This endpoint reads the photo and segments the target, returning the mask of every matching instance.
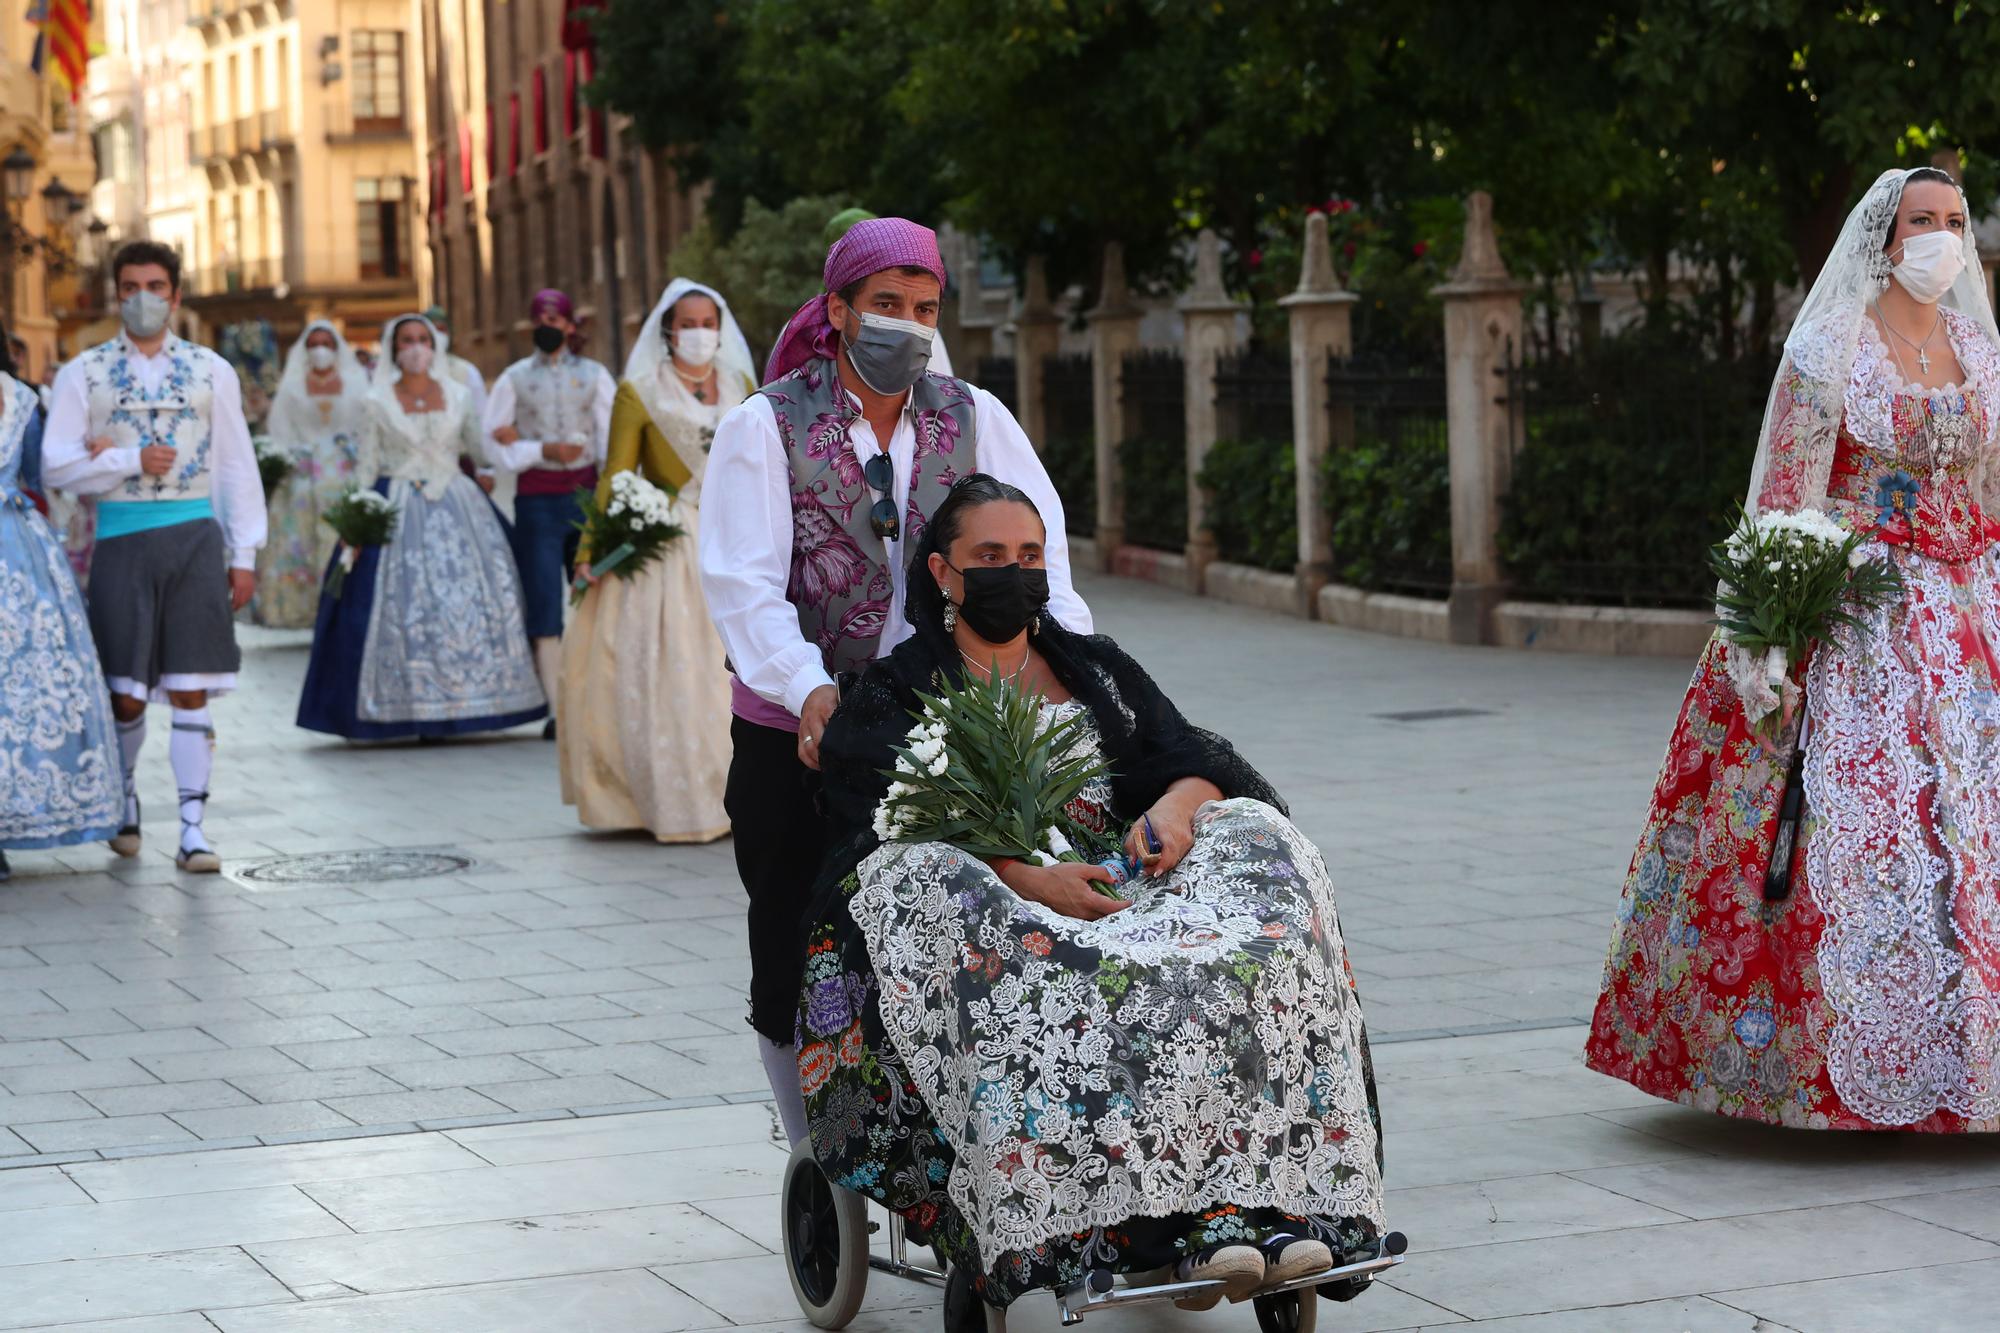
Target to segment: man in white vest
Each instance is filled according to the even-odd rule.
[[[208,696],[233,690],[241,660],[231,618],[255,593],[255,554],[267,536],[266,506],[236,373],[219,354],[173,335],[168,326],[179,303],[180,256],[165,245],[144,240],[125,243],[112,259],[123,333],[75,357],[57,374],[44,439],[44,468],[49,484],[98,498],[98,526],[88,591],[91,626],[112,698],[124,768],[125,814],[112,848],[121,855],[136,856],[141,844],[135,765],[146,734],[146,705],[166,701],[173,709],[169,754],[179,793],[178,866],[185,871],[216,872],[222,864],[202,829],[209,792],[214,739]]]
[[[550,700],[559,698],[561,638],[583,511],[580,501],[594,489],[606,454],[616,383],[604,365],[578,354],[578,327],[571,299],[557,289],[538,291],[530,306],[535,352],[504,370],[494,381],[484,412],[486,451],[493,462],[517,478],[512,539],[523,587],[524,611],[538,675]],[[553,740],[560,719],[552,716],[543,734]]]

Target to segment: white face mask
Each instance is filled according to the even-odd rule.
[[[712,362],[719,349],[720,339],[719,330],[699,327],[683,328],[674,333],[672,352],[675,360],[690,366],[706,366]]]
[[[313,345],[306,349],[307,364],[315,371],[324,372],[333,368],[337,361],[337,352],[335,348],[321,345]]]
[[[420,375],[428,373],[433,361],[434,351],[432,347],[422,344],[411,344],[398,349],[396,356],[397,364],[406,375]]]
[[[1901,244],[1902,259],[1892,269],[1893,276],[1915,300],[1923,304],[1935,304],[1960,276],[1964,267],[1963,243],[1960,237],[1948,231],[1933,231],[1911,236]]]

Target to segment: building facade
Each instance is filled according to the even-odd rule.
[[[353,338],[372,339],[387,318],[416,307],[419,291],[417,264],[427,245],[419,189],[425,167],[417,144],[420,40],[412,0],[192,0],[143,0],[165,28],[178,17],[193,38],[182,59],[165,59],[145,88],[150,136],[146,148],[148,233],[183,249],[185,305],[208,330],[257,317],[270,320],[281,342],[292,339],[311,318],[330,317]],[[152,119],[154,94],[186,109],[184,133],[169,113]],[[152,187],[158,172],[169,173],[156,198]]]
[[[592,74],[593,50],[583,12],[590,0],[419,0],[424,51],[424,138],[431,166],[426,182],[430,240],[425,292],[452,312],[455,349],[490,374],[529,352],[528,300],[536,289],[553,286],[569,292],[585,322],[589,353],[617,371],[664,281],[667,253],[692,226],[700,205],[677,186],[669,170],[638,143],[623,118],[589,108],[581,95]]]
[[[84,285],[79,280],[89,238],[83,229],[87,202],[95,178],[90,137],[83,131],[84,115],[65,87],[32,67],[38,26],[25,18],[26,6],[14,5],[0,11],[0,159],[19,151],[34,162],[32,171],[23,178],[17,199],[11,178],[5,194],[6,224],[0,235],[0,313],[10,332],[28,344],[28,364],[19,368],[24,378],[33,379],[62,354],[58,350],[64,313],[78,306]],[[47,193],[53,182],[79,197],[74,217]]]

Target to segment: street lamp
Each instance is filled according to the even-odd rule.
[[[19,206],[25,202],[32,188],[32,181],[36,163],[33,157],[17,144],[4,160],[0,160],[0,173],[4,173],[6,196],[10,209],[18,211]]]
[[[17,257],[32,252],[32,241],[21,228],[19,215],[32,188],[35,159],[18,143],[0,163],[0,177],[4,177],[6,204],[4,235],[4,272],[0,272],[0,283],[4,283],[4,310],[6,324],[11,335],[15,321],[15,286]]]
[[[84,199],[53,177],[40,192],[44,203],[43,234],[34,234],[24,223],[24,214],[38,165],[35,157],[18,142],[0,163],[0,185],[4,185],[6,209],[0,217],[0,283],[4,283],[5,318],[11,330],[15,315],[15,276],[21,264],[40,256],[47,276],[52,278],[76,271],[77,263],[70,225],[84,207]]]
[[[52,225],[59,226],[66,224],[73,215],[81,209],[83,201],[57,178],[52,178],[41,192],[44,202],[45,217]]]

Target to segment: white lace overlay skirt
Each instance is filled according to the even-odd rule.
[[[1317,848],[1271,806],[1240,798],[1203,807],[1192,853],[1162,882],[1142,882],[1135,905],[1098,922],[1079,922],[1018,898],[981,863],[943,844],[886,846],[864,862],[850,910],[866,939],[888,1038],[956,1158],[946,1188],[988,1256],[1031,1247],[1092,1228],[1235,1203],[1301,1215],[1364,1217],[1383,1225],[1377,1139],[1363,1067],[1363,1020],[1338,926],[1331,881]]]
[[[2000,555],[1952,565],[1897,549],[1907,589],[1896,604],[1864,614],[1860,631],[1843,631],[1814,656],[1808,681],[1806,881],[1825,922],[1816,950],[1818,980],[1832,1019],[1824,1038],[1830,1082],[1849,1111],[1883,1125],[1914,1124],[1943,1109],[1978,1124],[2000,1119],[2000,691]]]
[[[525,627],[520,579],[504,531],[475,482],[454,475],[434,500],[408,479],[392,480],[388,495],[399,515],[391,540],[382,548],[360,676],[357,715],[366,722],[442,722],[510,715],[539,708],[546,700],[533,668]]]

